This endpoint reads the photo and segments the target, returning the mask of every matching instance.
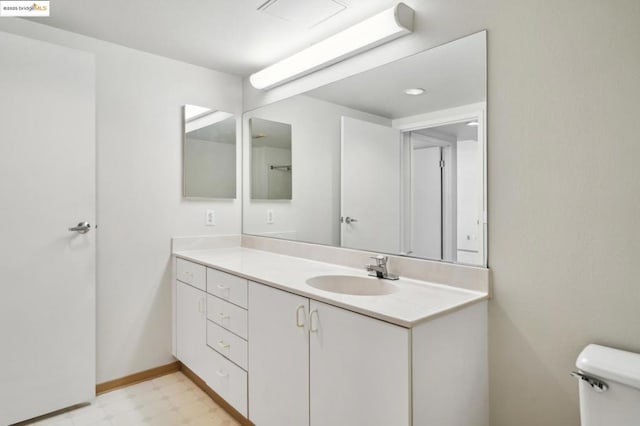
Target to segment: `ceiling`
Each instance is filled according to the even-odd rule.
[[[486,32],[480,32],[443,45],[324,86],[306,93],[306,95],[358,110],[393,119],[486,101]],[[424,94],[417,96],[408,96],[403,91],[408,88],[421,88],[425,90]]]
[[[437,138],[442,138],[443,135],[445,140],[449,140],[449,138],[455,141],[466,140],[471,140],[478,141],[478,127],[468,125],[469,121],[464,121],[462,122],[442,125],[414,131],[416,133]]]
[[[349,26],[396,4],[396,0],[304,0],[308,10],[306,14],[294,9],[302,0],[280,0],[282,4],[276,4],[264,11],[257,10],[266,0],[181,0],[177,1],[153,0],[57,0],[51,3],[51,16],[46,19],[37,19],[36,22],[205,67],[244,76],[256,71],[327,37]],[[325,20],[318,23],[309,13],[314,14]],[[322,14],[324,6],[321,2],[328,4],[327,12]]]

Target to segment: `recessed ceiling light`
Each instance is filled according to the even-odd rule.
[[[405,89],[404,92],[405,94],[414,96],[421,95],[426,92],[425,91],[425,90],[421,88],[407,88],[409,89]]]
[[[472,122],[468,122],[467,125],[470,126],[478,126],[478,121],[470,121]]]

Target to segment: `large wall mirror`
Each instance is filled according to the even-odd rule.
[[[236,119],[233,114],[204,107],[192,105],[185,105],[183,109],[184,136],[183,143],[183,194],[184,198],[221,199],[236,198]]]
[[[243,233],[475,265],[486,265],[486,32],[480,32],[310,91],[245,113],[243,119],[244,168]],[[250,129],[251,124],[263,121],[288,124],[290,129],[292,186],[290,199],[269,200],[252,197],[250,155],[254,140],[261,133]]]

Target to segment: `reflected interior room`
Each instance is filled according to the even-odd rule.
[[[640,417],[640,292],[635,225],[640,214],[640,173],[635,163],[640,154],[634,115],[640,95],[640,7],[637,0],[547,2],[412,0],[278,0],[159,2],[34,1],[0,1],[0,218],[2,290],[0,301],[0,426],[239,425],[274,426],[638,426]]]

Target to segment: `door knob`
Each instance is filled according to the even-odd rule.
[[[347,216],[345,219],[345,222],[348,224],[350,224],[354,222],[357,222],[357,219]]]
[[[87,222],[79,222],[77,226],[69,228],[69,231],[73,231],[77,232],[81,234],[85,234],[90,231],[91,225]]]

